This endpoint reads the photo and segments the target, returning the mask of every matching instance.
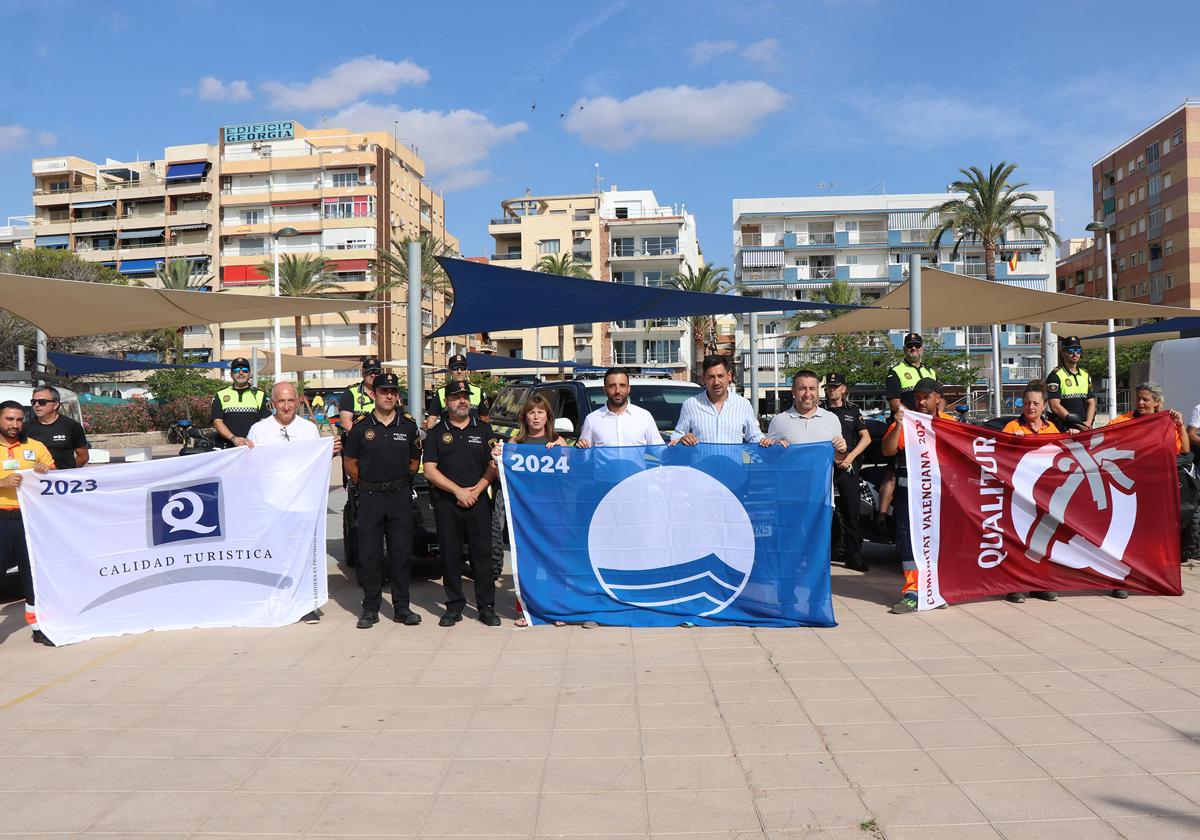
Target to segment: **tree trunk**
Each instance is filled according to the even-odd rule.
[[[294,318],[294,332],[296,353],[299,357],[303,355],[302,332],[302,326],[301,317],[298,316]],[[299,371],[297,374],[297,390],[301,389],[306,371]]]
[[[174,345],[173,349],[174,363],[178,365],[183,363],[183,327],[174,331]]]

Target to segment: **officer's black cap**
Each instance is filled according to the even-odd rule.
[[[448,359],[447,367],[452,370],[457,369],[468,369],[468,363],[466,357],[461,354],[454,354]]]
[[[470,387],[468,383],[464,381],[453,381],[447,385],[445,395],[447,398],[459,395],[470,395]]]
[[[943,386],[937,379],[926,377],[919,380],[916,385],[913,391],[928,394],[930,393],[943,394]]]
[[[389,372],[379,374],[376,378],[373,384],[373,388],[377,391],[383,389],[399,389],[399,383],[397,375]]]
[[[379,359],[373,356],[369,356],[363,358],[362,365],[362,371],[365,373],[373,371],[377,373],[383,369]]]
[[[833,387],[847,384],[844,376],[840,373],[835,372],[831,372],[826,375],[825,384],[828,387]]]
[[[230,369],[240,368],[253,369],[249,360],[243,357],[238,357],[230,360]]]
[[[911,332],[905,335],[903,343],[905,348],[916,346],[917,347],[923,346],[923,338],[919,333]]]
[[[1081,340],[1079,336],[1067,336],[1062,339],[1062,346],[1064,350],[1074,347],[1081,347]]]

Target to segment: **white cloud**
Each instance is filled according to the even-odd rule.
[[[248,101],[254,97],[249,86],[244,80],[233,80],[226,84],[213,76],[205,76],[199,80],[196,91],[198,98],[204,101],[218,102],[222,101],[239,102]]]
[[[421,85],[430,78],[428,71],[408,60],[395,62],[367,55],[345,61],[330,70],[328,74],[315,77],[305,84],[291,84],[275,81],[265,82],[259,87],[270,97],[272,106],[284,109],[312,110],[343,107],[371,93],[393,93],[402,85]]]
[[[498,125],[484,115],[470,110],[462,109],[446,112],[403,109],[394,105],[379,105],[367,102],[356,102],[329,118],[331,124],[357,130],[393,129],[402,141],[413,143],[426,163],[432,180],[444,190],[462,189],[484,183],[491,174],[474,166],[488,158],[495,146],[509,142],[528,130],[527,124],[521,121]]]
[[[624,149],[646,140],[667,143],[717,144],[737,140],[753,132],[762,118],[786,107],[788,99],[784,93],[761,81],[725,82],[710,88],[696,88],[684,85],[673,88],[656,88],[623,100],[605,96],[580,100],[574,104],[566,121],[566,129],[588,143],[612,150]]]
[[[48,146],[57,143],[57,136],[51,132],[42,131],[35,134],[26,127],[19,124],[0,125],[0,154],[32,146]]]
[[[700,41],[688,49],[693,65],[698,65],[706,63],[719,55],[736,50],[737,46],[736,42],[729,40],[723,41]]]
[[[766,70],[772,70],[776,68],[783,51],[782,45],[776,38],[767,38],[748,45],[741,52],[742,57],[748,61],[758,64]]]

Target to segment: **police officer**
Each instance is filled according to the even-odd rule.
[[[469,382],[468,362],[465,356],[461,354],[455,354],[450,357],[447,365],[450,375],[449,380],[440,388],[436,390],[427,410],[426,428],[433,428],[438,422],[441,417],[445,415],[447,387],[456,382],[466,382],[469,389],[469,401],[472,414],[476,416],[487,416],[487,409],[481,388]]]
[[[352,386],[343,392],[338,400],[340,425],[343,431],[349,431],[354,424],[372,412],[375,407],[373,383],[382,370],[378,357],[370,356],[362,360],[362,381]]]
[[[919,333],[911,332],[905,335],[903,343],[904,359],[890,369],[885,382],[885,392],[893,415],[901,405],[908,409],[915,409],[915,387],[918,381],[924,378],[936,379],[936,373],[933,368],[922,365],[923,349],[923,338]]]
[[[461,379],[448,384],[445,393],[447,413],[427,434],[425,445],[425,476],[433,488],[435,516],[444,568],[443,575],[447,610],[438,623],[447,628],[461,621],[466,601],[462,588],[462,543],[466,540],[474,566],[474,588],[479,620],[487,626],[499,626],[501,622],[494,609],[495,586],[491,570],[491,507],[487,489],[497,476],[491,450],[498,438],[489,424],[472,415],[469,384]]]
[[[251,384],[252,369],[248,359],[239,356],[230,362],[232,385],[219,391],[214,398],[211,410],[211,420],[214,430],[228,445],[253,447],[253,443],[247,439],[250,428],[258,421],[271,415],[271,407],[265,392]]]
[[[837,502],[841,523],[834,557],[842,560],[849,569],[866,572],[868,568],[861,556],[862,538],[859,520],[860,496],[858,471],[856,460],[870,445],[870,435],[859,409],[848,402],[848,384],[843,374],[832,372],[826,375],[825,384],[826,399],[825,408],[839,419],[848,450],[844,460],[834,463],[834,483],[838,491]]]
[[[1062,342],[1060,349],[1060,365],[1054,368],[1044,380],[1049,407],[1056,423],[1064,428],[1073,425],[1065,421],[1069,414],[1074,414],[1087,429],[1092,427],[1096,411],[1096,399],[1092,391],[1092,384],[1088,372],[1080,367],[1082,348],[1079,336],[1067,336]]]
[[[382,596],[382,579],[385,533],[392,591],[393,621],[410,626],[419,624],[422,618],[410,609],[409,588],[413,524],[412,517],[412,477],[420,460],[420,438],[415,419],[399,410],[399,383],[394,373],[381,373],[374,378],[374,407],[347,435],[343,450],[343,466],[358,489],[358,581],[363,590],[362,612],[356,626],[360,629],[368,629],[378,622]]]

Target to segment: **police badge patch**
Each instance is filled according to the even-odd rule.
[[[443,434],[442,439],[443,444],[452,444],[454,439],[453,435],[447,432]]]
[[[369,441],[374,439],[377,435],[373,429],[368,429],[364,434],[364,438]]]

